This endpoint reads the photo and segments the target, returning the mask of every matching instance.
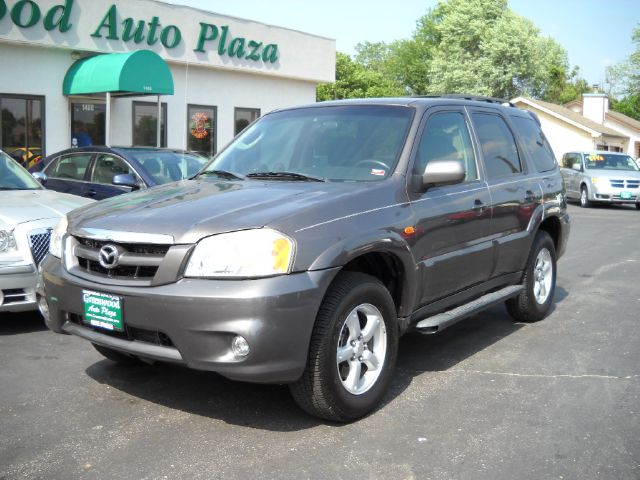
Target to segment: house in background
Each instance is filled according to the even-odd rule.
[[[640,157],[640,122],[620,113],[609,110],[608,97],[604,94],[584,94],[582,100],[577,100],[563,106],[524,97],[518,97],[510,101],[518,107],[533,111],[537,114],[541,122],[543,129],[558,159],[567,151],[579,151],[600,150],[622,152],[627,153],[635,159]]]

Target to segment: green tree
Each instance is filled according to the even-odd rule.
[[[435,47],[429,52],[433,55],[429,68],[429,82],[426,93],[469,93],[506,98],[522,95],[541,97],[551,84],[552,74],[567,71],[567,55],[563,48],[551,38],[541,36],[538,30],[532,22],[512,12],[508,7],[507,0],[448,0],[437,5],[419,24],[428,27],[427,35],[436,41]]]
[[[613,98],[611,104],[612,109],[633,118],[640,120],[640,23],[632,32],[632,41],[635,45],[635,49],[631,54],[626,61],[614,65],[607,68],[607,80],[610,94]]]
[[[402,95],[403,91],[399,85],[386,77],[383,73],[367,67],[353,60],[346,54],[337,51],[336,58],[336,80],[334,83],[319,85],[317,89],[317,100],[320,101],[338,99],[395,96]]]

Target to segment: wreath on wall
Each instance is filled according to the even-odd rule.
[[[194,138],[201,139],[206,138],[209,134],[209,130],[211,126],[209,118],[205,113],[201,112],[196,112],[191,118],[191,134]]]

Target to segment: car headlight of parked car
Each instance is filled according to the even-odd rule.
[[[253,229],[216,235],[202,239],[196,246],[187,265],[185,272],[185,277],[214,278],[233,278],[264,277],[290,273],[293,262],[295,247],[293,240],[279,232],[271,229]]]
[[[53,230],[51,236],[49,248],[49,253],[54,256],[58,258],[62,258],[63,242],[63,238],[67,231],[68,225],[68,220],[66,215],[60,219],[58,223]]]
[[[597,177],[591,177],[591,183],[594,184],[594,185],[599,183],[600,181],[601,180]]]
[[[11,231],[0,230],[0,253],[7,252],[16,248],[15,240]]]

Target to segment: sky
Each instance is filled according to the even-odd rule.
[[[436,4],[437,0],[325,0],[321,1],[287,0],[163,0],[170,3],[187,5],[213,12],[256,21],[335,39],[337,50],[349,54],[354,54],[356,45],[361,42],[391,41],[410,38],[415,29],[417,20]],[[510,9],[531,20],[540,30],[543,35],[551,36],[567,50],[570,66],[579,66],[581,76],[591,84],[603,84],[606,66],[625,60],[633,50],[631,39],[633,29],[640,24],[640,0],[509,0]]]

